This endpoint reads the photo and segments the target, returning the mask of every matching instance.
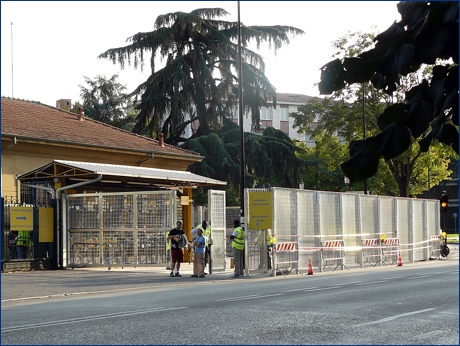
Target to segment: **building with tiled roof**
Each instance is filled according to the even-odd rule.
[[[310,100],[318,98],[302,94],[284,93],[276,93],[276,109],[274,106],[272,99],[267,100],[267,105],[260,108],[260,128],[259,132],[262,133],[266,127],[273,127],[282,131],[292,139],[294,139],[305,142],[309,145],[313,146],[314,144],[311,139],[311,133],[300,133],[293,127],[294,123],[294,119],[289,117],[289,113],[298,112],[298,106],[307,104]],[[247,133],[251,131],[251,121],[244,121],[244,129]],[[236,111],[232,120],[236,123],[239,124],[238,112]],[[251,114],[245,114],[245,119],[251,119]]]
[[[10,196],[18,193],[14,177],[56,159],[124,165],[185,171],[190,164],[201,162],[203,158],[198,153],[172,146],[160,141],[141,136],[70,112],[33,101],[2,97],[2,196]]]

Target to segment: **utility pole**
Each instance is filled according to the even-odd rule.
[[[244,199],[245,177],[245,160],[244,139],[243,116],[243,99],[242,86],[243,82],[242,63],[241,40],[241,32],[240,9],[240,1],[238,1],[238,74],[239,78],[238,89],[239,111],[240,138],[240,226],[244,228]]]

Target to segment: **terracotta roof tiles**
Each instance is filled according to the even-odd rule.
[[[80,120],[76,114],[37,102],[6,97],[2,97],[2,135],[6,135],[37,139],[68,142],[70,144],[92,145],[120,149],[184,155],[191,156],[199,156],[198,153],[166,144],[162,147],[158,141],[84,117]]]

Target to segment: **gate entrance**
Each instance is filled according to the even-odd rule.
[[[70,268],[96,266],[114,266],[129,267],[165,265],[169,265],[171,260],[166,237],[166,233],[175,227],[177,218],[178,198],[173,190],[125,193],[108,193],[74,194],[64,195],[63,202],[65,218],[62,222],[68,226],[63,241],[63,254],[69,254],[62,259]],[[211,236],[213,243],[211,248],[212,270],[218,271],[225,270],[225,191],[208,190],[208,197],[209,213],[212,231]]]
[[[21,270],[50,269],[54,269],[55,249],[54,242],[55,238],[54,217],[55,210],[54,206],[54,202],[48,194],[34,192],[31,195],[21,194],[22,199],[19,201],[13,198],[1,198],[2,226],[2,241],[1,254],[2,260],[2,272]]]
[[[63,241],[67,248],[62,252],[69,254],[67,259],[63,259],[71,268],[93,266],[132,266],[163,265],[170,264],[169,254],[166,250],[166,232],[174,228],[177,217],[177,199],[175,191],[164,191],[125,193],[121,194],[117,193],[73,194],[66,196],[65,201],[66,205],[68,230],[67,234],[68,239]]]

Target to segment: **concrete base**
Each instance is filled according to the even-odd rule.
[[[6,262],[2,262],[2,272],[4,273],[18,271],[22,271],[45,270],[50,270],[54,269],[51,260],[47,259],[42,260],[15,260]]]

